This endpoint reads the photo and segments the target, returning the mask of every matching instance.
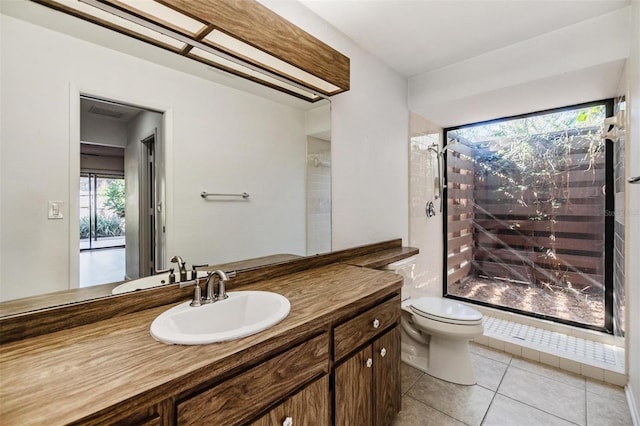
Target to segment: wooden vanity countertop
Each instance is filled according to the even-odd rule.
[[[331,324],[349,314],[379,302],[400,290],[402,282],[400,277],[391,273],[342,264],[333,264],[248,285],[241,290],[267,290],[279,293],[288,298],[291,304],[290,315],[274,327],[255,335],[229,342],[196,346],[167,345],[156,341],[150,336],[149,329],[152,320],[172,305],[155,308],[7,344],[0,346],[0,423],[8,425],[44,424],[53,425],[117,416],[130,410],[155,404],[193,388],[194,383],[212,383],[221,377],[225,378],[245,367],[260,363],[279,352],[327,330]]]
[[[378,268],[416,255],[420,252],[418,248],[402,246],[404,247],[397,247],[379,251],[372,253],[352,258],[344,262],[348,264],[358,266],[370,268]]]

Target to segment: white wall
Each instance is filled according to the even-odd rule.
[[[307,135],[324,140],[329,141],[331,140],[331,116],[330,103],[327,102],[327,104],[310,110],[305,112],[305,131]]]
[[[453,126],[612,97],[617,94],[617,87],[629,50],[629,23],[627,18],[630,11],[628,7],[487,53],[409,79],[409,109],[443,127]]]
[[[70,111],[79,111],[79,100],[69,99],[74,90],[168,113],[169,169],[167,232],[171,234],[169,255],[180,254],[190,263],[230,260],[283,252],[305,253],[304,195],[305,140],[303,111],[217,84],[2,15],[1,40],[2,173],[1,177],[2,219],[0,298],[4,300],[63,289],[74,279],[70,271],[70,210],[74,195],[70,187],[78,179],[70,174],[70,134],[80,133],[70,127]],[[249,202],[206,202],[199,197],[200,191],[219,192],[250,192]],[[64,200],[66,208],[64,220],[46,220],[47,200]]]
[[[126,123],[111,120],[93,116],[87,113],[81,115],[80,138],[81,142],[86,142],[104,145],[126,147],[127,141],[127,136]]]
[[[408,240],[408,130],[409,116],[407,104],[407,81],[299,3],[274,0],[260,0],[269,8],[350,58],[351,72],[351,90],[333,97],[331,105],[332,143],[332,225],[334,250],[394,238],[402,238],[405,245]]]
[[[628,319],[626,327],[628,373],[629,373],[630,404],[635,415],[635,424],[640,424],[639,410],[640,406],[640,261],[640,202],[640,184],[633,185],[627,184],[625,191],[627,198],[626,223],[625,227],[627,247],[626,257],[627,261],[627,301]],[[631,48],[629,76],[629,93],[627,104],[629,111],[629,127],[627,134],[626,157],[627,161],[626,170],[627,176],[640,176],[640,1],[632,3],[631,12],[632,43]]]
[[[126,278],[131,279],[140,277],[140,248],[141,232],[147,231],[141,229],[140,216],[140,207],[146,194],[141,194],[140,181],[140,172],[144,170],[142,162],[146,158],[143,154],[146,148],[141,141],[156,133],[155,147],[159,149],[162,145],[162,114],[149,111],[145,111],[138,114],[127,126],[126,130],[127,146],[125,150],[125,186],[126,190],[125,219],[125,239],[126,249],[125,264]],[[158,149],[159,154],[153,161],[162,162],[162,150]],[[158,265],[157,269],[164,269]]]

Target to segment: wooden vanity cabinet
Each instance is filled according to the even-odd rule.
[[[389,426],[400,409],[401,398],[400,377],[400,352],[401,348],[399,322],[400,318],[400,302],[398,296],[384,303],[335,328],[334,333],[334,347],[336,366],[334,371],[335,389],[335,424],[339,426],[361,425],[366,426]]]
[[[302,386],[312,382],[316,378],[328,374],[329,358],[329,341],[327,332],[301,344],[211,388],[177,403],[177,425],[198,425],[207,424],[219,426],[245,424],[258,416],[266,408],[286,399]],[[285,402],[285,407],[295,407],[310,398],[323,398],[328,401],[328,386],[323,387],[310,386],[308,392],[294,396],[291,403]],[[299,407],[292,410],[300,411]],[[320,395],[323,391],[327,395]]]
[[[377,426],[383,426],[390,425],[401,408],[401,378],[400,374],[401,352],[401,334],[399,326],[396,327],[373,342],[373,388],[374,410],[374,424]]]
[[[330,426],[330,415],[329,384],[328,375],[325,376],[317,380],[278,406],[274,408],[251,424],[251,426],[303,426],[307,425]]]
[[[372,395],[373,385],[372,362],[372,347],[369,345],[349,358],[335,369],[335,424],[339,426],[345,426],[357,424],[366,425],[373,425],[373,399]]]

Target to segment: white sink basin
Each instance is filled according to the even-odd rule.
[[[276,293],[262,291],[240,291],[227,293],[228,299],[196,307],[189,306],[190,302],[185,302],[162,313],[151,323],[150,332],[152,337],[159,341],[170,344],[196,345],[227,341],[251,335],[267,329],[284,319],[290,313],[290,304],[287,298]]]
[[[164,285],[169,284],[169,272],[155,275],[132,280],[119,285],[112,290],[112,294],[120,294]],[[197,271],[198,278],[207,276],[207,271]],[[179,274],[176,274],[176,282],[179,282]],[[188,271],[187,278],[189,279],[191,275],[191,271]]]

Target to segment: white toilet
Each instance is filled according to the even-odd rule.
[[[468,346],[468,341],[483,335],[482,314],[469,306],[452,300],[436,297],[418,297],[404,299],[403,294],[401,327],[402,331],[402,352],[401,357],[404,362],[429,374],[440,379],[457,384],[472,385],[476,383]],[[404,277],[404,288],[413,285],[413,269],[415,257],[388,265],[382,269],[393,271]]]

